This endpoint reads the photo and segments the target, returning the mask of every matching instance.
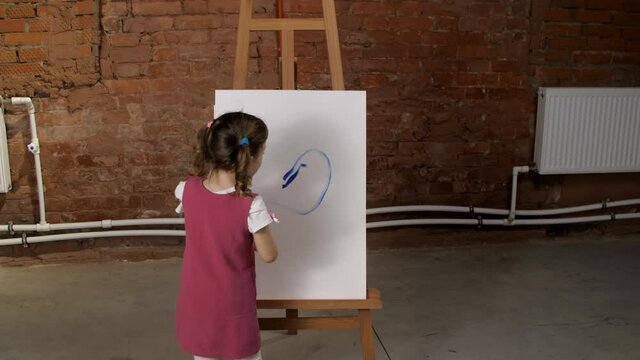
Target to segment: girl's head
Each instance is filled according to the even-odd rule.
[[[261,164],[266,142],[268,135],[267,125],[260,119],[252,115],[240,112],[222,114],[209,125],[199,131],[193,167],[196,175],[206,177],[216,170],[231,171],[235,172],[236,185],[236,194],[249,196],[252,177],[257,171]]]

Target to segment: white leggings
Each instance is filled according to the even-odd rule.
[[[237,359],[209,358],[197,356],[194,356],[194,360],[262,360],[261,352],[260,351],[254,355],[241,359]]]

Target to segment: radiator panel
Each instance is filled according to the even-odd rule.
[[[617,172],[640,172],[640,88],[539,88],[534,161],[540,174],[612,173]]]

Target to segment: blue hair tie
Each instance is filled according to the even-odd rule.
[[[240,145],[249,145],[250,143],[250,141],[248,137],[242,137],[240,141]]]

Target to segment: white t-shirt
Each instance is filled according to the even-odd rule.
[[[273,221],[272,217],[269,213],[263,198],[259,195],[254,197],[254,198],[249,211],[248,220],[248,227],[250,232],[254,233],[271,224]],[[181,202],[175,210],[177,214],[182,214],[183,212],[182,199],[186,181],[180,181],[175,190],[175,196]],[[216,194],[227,194],[235,192],[235,186],[221,191],[213,192]]]

